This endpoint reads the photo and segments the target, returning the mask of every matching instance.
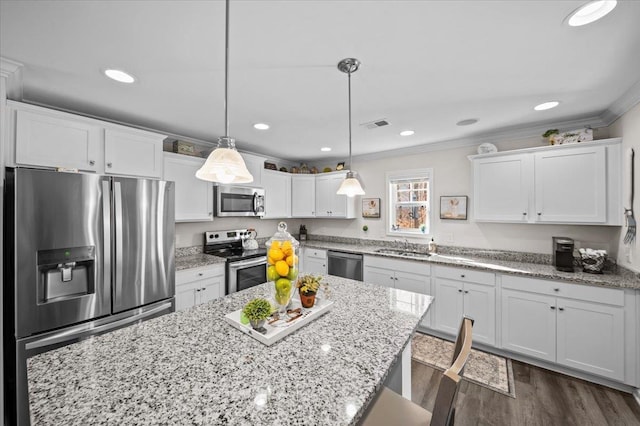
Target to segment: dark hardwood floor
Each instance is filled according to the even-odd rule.
[[[472,383],[462,380],[456,402],[455,425],[574,425],[579,426],[598,425],[640,425],[640,408],[632,395],[513,360],[516,400]],[[441,372],[412,360],[412,400],[428,410],[432,410],[440,378]]]

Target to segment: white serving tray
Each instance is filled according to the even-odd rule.
[[[268,318],[264,326],[267,331],[263,334],[253,329],[249,323],[245,325],[240,322],[240,318],[242,309],[240,309],[225,315],[225,320],[234,327],[254,338],[264,344],[269,346],[318,318],[330,310],[334,303],[333,301],[323,300],[316,297],[316,304],[311,308],[302,308],[303,316],[289,322],[281,320],[268,325],[272,318]],[[295,309],[301,306],[299,298],[295,297],[292,301],[289,309]]]

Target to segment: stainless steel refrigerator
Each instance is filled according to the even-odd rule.
[[[15,424],[29,424],[26,359],[39,353],[173,311],[175,290],[174,237],[174,183],[156,180],[127,178],[23,168],[8,168],[6,174],[5,221],[4,332],[6,407]]]

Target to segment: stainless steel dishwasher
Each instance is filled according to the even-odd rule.
[[[363,256],[360,254],[347,253],[328,250],[328,274],[361,281],[363,280]]]

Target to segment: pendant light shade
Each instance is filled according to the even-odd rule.
[[[229,51],[229,0],[226,0],[225,7],[226,14],[225,29],[225,97],[224,101],[225,117],[225,136],[219,138],[217,147],[210,153],[205,163],[195,174],[196,178],[203,180],[226,184],[235,183],[249,183],[253,182],[253,177],[248,170],[242,157],[235,147],[235,140],[229,136],[228,101]]]
[[[232,138],[220,137],[218,146],[208,157],[205,163],[196,173],[196,177],[203,180],[227,184],[232,183],[252,183],[253,177],[248,170],[241,156],[235,148],[235,142]],[[223,147],[222,143],[226,138],[228,148]]]
[[[352,168],[352,135],[351,112],[351,74],[359,69],[360,63],[356,58],[346,58],[338,63],[338,68],[340,71],[348,74],[348,104],[349,140],[349,168]],[[339,195],[345,195],[348,197],[353,197],[357,195],[364,195],[365,193],[359,181],[355,176],[354,171],[348,171],[345,178],[336,193]]]
[[[345,195],[351,197],[358,195],[366,195],[359,181],[355,176],[353,172],[349,171],[347,174],[345,179],[337,191],[337,195]]]

